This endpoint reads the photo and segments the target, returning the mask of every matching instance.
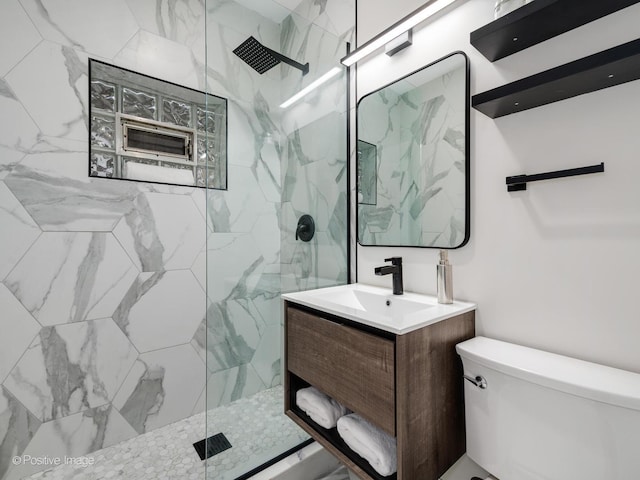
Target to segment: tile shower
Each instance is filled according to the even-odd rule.
[[[0,7],[0,43],[12,46],[0,52],[0,312],[0,480],[21,478],[45,467],[11,465],[12,456],[82,456],[133,438],[280,384],[280,291],[346,282],[346,123],[344,79],[283,114],[277,105],[301,85],[301,76],[285,66],[259,77],[230,52],[249,35],[258,33],[263,41],[311,63],[311,76],[340,57],[353,32],[353,2],[346,0],[302,1],[293,14],[275,3],[268,11],[256,12],[232,1],[114,0],[110,2],[85,1],[7,0]],[[228,192],[89,178],[87,71],[89,57],[229,99]],[[318,226],[317,241],[302,245],[293,239],[296,220],[303,212],[313,214]]]

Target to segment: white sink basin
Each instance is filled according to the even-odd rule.
[[[309,292],[316,301],[329,302],[371,314],[393,318],[397,318],[433,307],[429,297],[419,298],[409,298],[404,295],[394,295],[383,288],[381,291],[373,291],[373,287],[369,287],[362,285],[357,285],[350,288],[333,289],[333,288],[315,290],[314,293]]]
[[[379,328],[383,330],[398,334],[406,333],[422,327],[471,310],[476,308],[475,304],[464,302],[457,302],[447,305],[437,303],[437,298],[431,296],[413,293],[406,293],[402,295],[393,295],[391,289],[360,284],[345,285],[286,294],[282,295],[285,300],[349,319],[361,323]]]

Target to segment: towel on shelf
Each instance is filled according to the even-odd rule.
[[[389,476],[397,471],[396,439],[379,428],[375,426],[357,414],[350,414],[339,419],[337,423],[337,428],[338,432],[347,445],[371,464],[374,470],[383,476]]]
[[[339,418],[350,412],[342,405],[314,387],[302,388],[296,392],[296,404],[301,409],[315,422],[321,426],[328,429],[336,427],[336,423]]]
[[[124,173],[124,178],[131,180],[140,180],[150,182],[157,182],[193,186],[195,183],[192,169],[186,169],[172,168],[155,165],[146,164],[129,161],[125,164]]]

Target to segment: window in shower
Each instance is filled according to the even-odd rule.
[[[227,99],[191,89],[97,61],[92,59],[89,64],[90,112],[90,137],[89,176],[169,184],[193,186],[227,190]]]

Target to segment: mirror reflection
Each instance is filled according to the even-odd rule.
[[[357,182],[358,198],[358,240],[362,246],[412,246],[450,249],[462,247],[469,238],[469,88],[468,59],[464,53],[456,52],[362,98],[358,104]]]

